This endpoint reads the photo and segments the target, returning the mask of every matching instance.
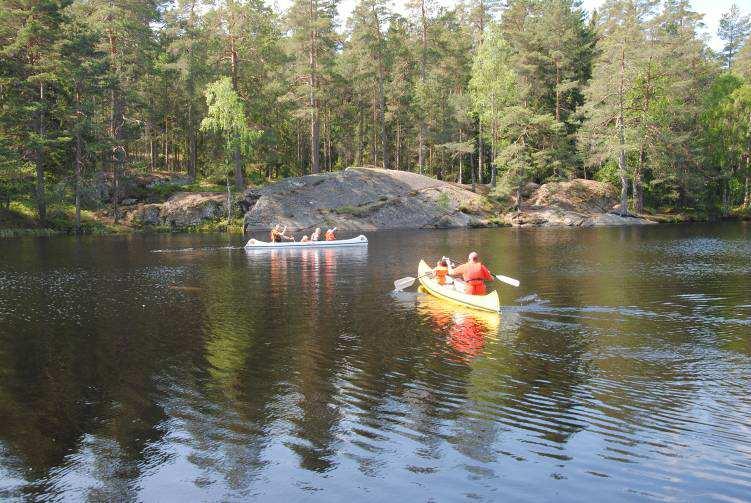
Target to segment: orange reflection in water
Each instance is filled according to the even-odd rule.
[[[500,324],[500,315],[493,313],[486,313],[474,310],[455,304],[435,298],[420,287],[420,294],[417,305],[418,311],[427,317],[434,328],[446,334],[446,342],[464,359],[471,359],[481,354],[484,349],[487,337],[496,338]]]

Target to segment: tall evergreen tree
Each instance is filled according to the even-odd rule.
[[[732,69],[736,57],[738,52],[751,31],[751,16],[742,14],[737,4],[733,4],[728,12],[724,13],[720,20],[717,34],[724,43],[722,51],[722,55],[724,59],[724,64],[727,69]]]
[[[63,9],[68,2],[58,0],[19,0],[5,7],[2,22],[6,27],[6,44],[1,50],[2,57],[14,60],[13,68],[16,72],[13,79],[20,99],[14,106],[20,108],[13,118],[21,122],[19,130],[29,129],[18,138],[22,143],[16,147],[31,151],[35,168],[36,182],[35,199],[40,222],[45,223],[47,216],[45,181],[49,149],[58,143],[54,132],[49,130],[52,111],[58,90],[61,56],[59,52],[59,27],[64,21]]]
[[[335,28],[337,0],[295,0],[287,13],[287,22],[291,32],[291,51],[295,55],[296,69],[296,81],[302,83],[306,88],[304,93],[307,97],[306,112],[309,117],[310,133],[310,171],[317,174],[320,170],[320,123],[321,109],[320,104],[323,84],[326,78],[326,74],[332,67],[335,46],[338,38]]]
[[[635,108],[631,93],[639,78],[645,62],[651,57],[649,44],[646,39],[646,23],[654,14],[655,1],[650,0],[608,0],[600,12],[598,31],[599,39],[592,78],[585,94],[587,101],[584,110],[586,121],[581,135],[582,143],[590,162],[595,165],[611,161],[617,163],[618,176],[621,186],[620,213],[624,215],[628,212],[629,171],[626,158],[636,149],[638,133],[637,116],[629,113]]]

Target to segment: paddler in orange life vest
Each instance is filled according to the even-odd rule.
[[[476,252],[471,252],[468,257],[468,262],[455,268],[450,268],[449,275],[453,276],[457,276],[461,275],[466,285],[465,293],[476,295],[484,295],[486,292],[485,281],[491,281],[493,278],[489,271],[481,262],[479,256]]]
[[[436,267],[433,270],[433,275],[436,281],[440,285],[447,285],[447,276],[449,272],[449,263],[447,257],[442,257],[437,263]]]
[[[325,234],[325,240],[328,241],[332,241],[336,240],[335,232],[337,228],[335,227],[327,230]]]

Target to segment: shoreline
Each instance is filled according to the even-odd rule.
[[[210,222],[195,226],[170,228],[166,226],[130,226],[121,224],[115,225],[102,220],[93,231],[90,227],[77,235],[82,236],[150,235],[167,234],[199,234],[210,235],[227,234],[239,236],[249,236],[263,231],[257,230],[243,232],[242,224],[239,220],[228,224],[226,220]],[[725,217],[715,217],[701,218],[688,214],[645,214],[638,217],[649,220],[654,224],[659,226],[737,222],[744,222],[751,221],[751,214],[738,214]],[[34,237],[49,237],[76,236],[72,226],[64,229],[49,227],[23,227],[19,228],[5,227],[0,227],[0,239],[12,239]],[[452,229],[466,229],[517,228],[530,229],[534,228],[547,229],[563,228],[576,229],[589,229],[599,227],[627,227],[642,226],[638,224],[604,225],[591,225],[587,226],[571,225],[526,225],[516,226],[503,223],[503,219],[507,214],[501,214],[497,222],[485,225],[475,225],[467,227],[456,227]],[[401,227],[395,228],[369,230],[364,232],[411,231],[439,230],[414,227]],[[440,230],[449,230],[453,228],[444,228]]]

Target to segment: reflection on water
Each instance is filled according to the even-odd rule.
[[[746,500],[751,489],[751,301],[749,295],[751,243],[748,224],[639,229],[446,231],[373,234],[368,248],[247,251],[221,237],[175,236],[15,240],[0,243],[0,500],[278,500],[479,500],[688,499]],[[492,270],[522,279],[520,290],[498,285],[503,305],[500,315],[457,307],[418,291],[391,293],[394,278],[415,275],[418,259],[465,255],[471,249],[481,250]]]
[[[469,309],[458,305],[445,302],[430,295],[423,287],[419,287],[420,294],[417,300],[417,311],[425,316],[436,332],[445,335],[447,344],[456,351],[458,355],[468,359],[478,356],[484,348],[486,338],[497,338],[501,319],[499,314]]]

